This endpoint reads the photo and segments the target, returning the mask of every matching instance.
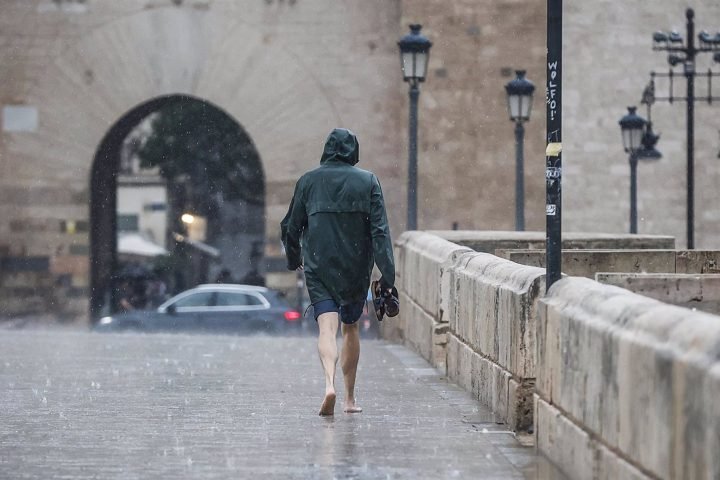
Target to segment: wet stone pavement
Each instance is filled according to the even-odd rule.
[[[316,416],[324,388],[314,337],[281,338],[190,335],[101,334],[66,330],[4,331],[0,333],[0,478],[144,479],[183,478],[413,479],[460,478],[484,479],[557,478],[547,463],[535,457],[534,447],[525,447],[464,391],[450,384],[421,358],[403,347],[375,340],[363,342],[357,392],[358,402],[366,410],[360,414],[344,414],[341,410],[343,395],[339,394],[334,419]],[[338,376],[338,392],[342,392],[342,378]]]

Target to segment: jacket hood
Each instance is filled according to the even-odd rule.
[[[329,135],[326,141],[320,163],[323,164],[329,161],[339,161],[353,165],[357,164],[359,160],[359,143],[354,133],[349,130],[341,128],[335,128]]]

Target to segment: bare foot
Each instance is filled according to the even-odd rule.
[[[350,402],[345,402],[344,411],[346,413],[358,413],[362,412],[362,408],[356,405],[354,401]]]
[[[336,400],[336,396],[335,392],[328,392],[325,396],[319,414],[321,416],[329,416],[334,415],[334,409]]]

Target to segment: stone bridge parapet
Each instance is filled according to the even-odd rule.
[[[665,304],[614,286],[604,285],[586,278],[568,277],[557,282],[540,302],[537,330],[536,439],[538,448],[572,478],[630,478],[703,479],[720,478],[720,402],[720,317]]]
[[[494,411],[497,421],[505,422],[516,432],[532,432],[538,448],[571,478],[616,479],[664,478],[671,479],[720,478],[720,402],[720,317],[677,307],[587,278],[565,277],[545,295],[544,269],[472,250],[459,244],[486,249],[521,247],[526,238],[496,239],[505,232],[470,232],[471,242],[463,242],[460,234],[405,232],[396,243],[398,283],[402,303],[400,317],[382,322],[383,336],[409,345]],[[608,235],[601,247],[587,236],[589,246],[609,251],[614,245],[618,258],[659,255],[666,259],[673,276],[677,265],[689,265],[687,252],[670,252],[667,237],[612,241]],[[703,275],[701,266],[714,261],[714,252],[702,252],[697,259],[698,279],[684,285],[716,285],[716,275]],[[582,234],[575,234],[576,248],[582,248]],[[675,293],[681,299],[692,292]],[[648,252],[637,249],[640,243]]]

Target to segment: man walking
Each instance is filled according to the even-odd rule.
[[[325,375],[325,396],[320,409],[320,415],[333,415],[336,397],[334,382],[338,354],[336,340],[339,319],[342,324],[343,344],[341,354],[341,364],[345,388],[344,412],[357,414],[363,410],[355,402],[354,389],[360,350],[358,320],[364,308],[374,262],[381,272],[380,288],[386,292],[391,291],[395,278],[392,244],[381,188],[377,178],[373,173],[355,167],[359,159],[359,146],[356,136],[347,129],[334,129],[327,138],[319,167],[306,173],[298,180],[288,212],[281,224],[282,241],[285,247],[289,270],[304,268],[307,288],[319,328],[318,350]]]

